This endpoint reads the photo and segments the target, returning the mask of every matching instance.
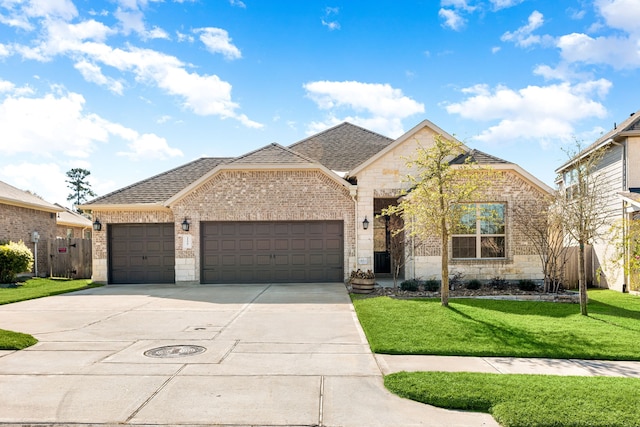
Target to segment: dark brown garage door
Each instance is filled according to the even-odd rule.
[[[201,227],[201,246],[202,254],[201,283],[274,283],[311,282],[343,282],[343,221],[301,221],[299,222],[202,222]]]
[[[157,224],[121,224],[109,225],[108,229],[109,271],[109,283],[118,284],[175,283],[175,268],[174,223],[159,223]]]

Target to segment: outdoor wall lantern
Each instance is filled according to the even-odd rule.
[[[190,228],[190,224],[187,219],[186,216],[185,218],[181,225],[183,231],[188,232]]]
[[[363,229],[366,230],[367,230],[369,225],[369,222],[366,216],[365,217],[365,218],[363,222],[362,221]]]
[[[93,230],[96,231],[101,231],[102,225],[100,221],[96,217],[96,219],[93,223]]]

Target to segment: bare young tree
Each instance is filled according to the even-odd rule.
[[[543,291],[557,293],[564,282],[565,268],[568,258],[565,243],[562,214],[556,202],[557,193],[534,201],[518,204],[513,207],[514,222],[520,227],[521,231],[528,240],[541,261],[544,277]]]
[[[451,165],[451,159],[466,153],[465,147],[459,141],[449,140],[439,135],[434,137],[434,144],[427,148],[419,147],[414,158],[407,162],[408,167],[415,170],[415,174],[410,174],[407,179],[411,185],[411,191],[402,198],[397,206],[392,206],[382,211],[383,215],[400,214],[404,221],[404,230],[410,235],[417,236],[425,240],[434,235],[439,236],[441,249],[441,304],[448,307],[449,293],[449,242],[454,228],[459,226],[460,220],[465,213],[465,205],[473,201],[483,187],[487,187],[489,171],[471,163],[469,158],[462,164]]]
[[[558,197],[558,206],[562,214],[564,229],[572,241],[578,244],[579,251],[578,268],[580,309],[582,315],[588,315],[587,304],[587,291],[585,257],[585,246],[591,244],[606,233],[608,221],[608,211],[602,207],[607,198],[605,177],[598,168],[605,154],[604,149],[595,150],[585,155],[580,143],[576,142],[575,146],[572,150],[568,150],[567,154],[572,161],[565,170],[564,184],[561,190],[561,197]]]

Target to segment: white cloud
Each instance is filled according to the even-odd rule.
[[[616,69],[633,68],[640,67],[640,51],[639,44],[640,40],[635,40],[628,37],[618,37],[614,36],[593,38],[585,34],[577,33],[572,33],[559,38],[557,44],[563,59],[569,62],[582,62],[590,64],[607,64]]]
[[[233,60],[234,59],[238,59],[242,57],[241,52],[238,48],[231,43],[232,40],[226,30],[212,27],[203,28],[195,29],[193,33],[200,34],[199,38],[206,47],[211,53],[220,53],[227,59]]]
[[[0,153],[7,155],[22,153],[30,153],[37,156],[52,157],[61,153],[68,157],[86,159],[94,150],[96,144],[109,142],[113,136],[122,138],[134,146],[144,146],[152,140],[166,155],[177,155],[179,150],[169,148],[163,139],[155,135],[139,135],[137,131],[106,120],[95,114],[84,112],[85,99],[77,93],[57,93],[38,98],[19,96],[7,96],[0,104],[0,127],[3,131],[3,136],[0,142]]]
[[[608,25],[613,28],[620,29],[631,34],[640,35],[640,3],[636,0],[596,0],[596,6]]]
[[[10,55],[10,51],[8,46],[4,44],[0,43],[0,58],[9,56]]]
[[[341,28],[339,22],[335,21],[325,21],[323,18],[321,21],[323,26],[326,26],[329,30],[334,31],[332,30],[337,30]]]
[[[337,30],[341,28],[340,23],[336,20],[330,20],[330,17],[334,15],[338,15],[340,10],[338,7],[326,7],[324,17],[321,19],[322,25],[327,27],[331,31]]]
[[[407,117],[424,112],[424,105],[404,95],[401,90],[392,88],[389,84],[375,84],[352,81],[337,82],[325,81],[309,82],[303,86],[307,92],[307,96],[315,102],[320,109],[329,110],[328,119],[323,123],[313,123],[309,129],[316,129],[322,126],[326,127],[344,121],[349,121],[391,136],[398,136],[403,133],[402,120]],[[334,115],[341,109],[354,111],[357,115],[339,119]]]
[[[74,66],[81,74],[86,81],[98,84],[98,85],[105,86],[111,91],[119,95],[123,95],[123,86],[122,82],[104,75],[100,67],[85,60],[82,60],[77,63]]]
[[[545,42],[550,42],[551,38],[548,36],[540,36],[532,34],[536,29],[541,27],[544,23],[544,17],[539,11],[533,11],[528,19],[528,23],[513,32],[505,32],[501,37],[501,41],[507,41],[514,42],[517,46],[525,48]]]
[[[135,137],[132,142],[128,145],[130,151],[126,152],[118,152],[117,155],[128,157],[129,159],[138,161],[141,160],[162,160],[171,157],[182,156],[183,154],[181,150],[169,147],[165,139],[153,134],[143,134]]]
[[[523,2],[525,0],[489,0],[492,5],[494,10],[499,10],[512,7],[519,4]]]
[[[517,91],[500,85],[493,90],[486,85],[478,85],[462,91],[469,96],[466,100],[446,106],[447,113],[459,115],[466,119],[481,121],[499,121],[496,125],[490,127],[474,138],[480,141],[497,143],[527,140],[537,140],[544,146],[549,140],[569,139],[573,136],[575,124],[582,120],[594,117],[603,118],[606,114],[606,108],[592,97],[605,97],[612,83],[604,79],[573,85],[567,83],[545,86],[530,86]]]
[[[444,20],[443,26],[447,27],[453,30],[458,31],[462,29],[466,23],[466,20],[456,11],[451,9],[447,9],[441,8],[438,13],[439,17]]]
[[[232,6],[240,7],[241,8],[246,9],[246,5],[243,1],[239,0],[231,0],[229,1]]]

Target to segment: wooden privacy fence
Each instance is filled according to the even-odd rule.
[[[567,261],[565,265],[564,280],[564,287],[567,289],[575,289],[579,287],[579,249],[576,245],[571,247],[566,247]],[[586,280],[588,286],[593,286],[595,273],[594,274],[593,254],[592,245],[585,245],[585,260]]]
[[[92,272],[92,239],[71,238],[69,239],[52,239],[47,241],[48,261],[47,271],[50,277],[62,277],[78,279],[87,279],[91,278]]]

